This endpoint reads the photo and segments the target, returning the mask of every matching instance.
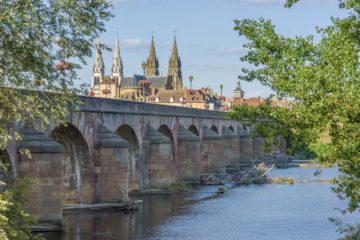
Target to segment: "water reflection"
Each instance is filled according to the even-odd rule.
[[[189,210],[186,206],[192,201],[185,201],[185,200],[189,194],[174,194],[172,195],[154,195],[133,197],[133,199],[139,200],[139,199],[143,200],[142,206],[138,211],[132,212],[126,212],[113,210],[99,211],[76,211],[66,212],[64,215],[64,229],[67,229],[62,233],[48,233],[44,236],[48,239],[60,240],[68,240],[72,239],[81,240],[123,239],[143,239],[150,235],[152,227],[166,223],[165,222],[170,216],[174,216],[185,213]]]
[[[338,200],[330,190],[331,185],[327,183],[312,182],[303,184],[287,185],[256,185],[233,188],[224,195],[217,197],[212,197],[217,187],[201,187],[195,193],[168,195],[140,196],[135,198],[144,200],[142,208],[138,212],[105,211],[91,212],[83,211],[66,213],[64,217],[65,229],[64,233],[50,234],[46,235],[47,239],[60,240],[103,240],[162,239],[180,240],[184,239],[209,240],[213,239],[278,240],[291,240],[313,239],[322,240],[337,239],[338,234],[334,225],[327,220],[340,214],[333,208],[346,208],[346,203]],[[271,175],[280,176],[291,176],[297,179],[316,179],[313,175],[315,169],[304,169],[295,168],[286,170],[274,170]],[[336,169],[325,169],[317,179],[329,179],[337,175]],[[348,220],[352,221],[359,218],[359,214],[348,216]]]

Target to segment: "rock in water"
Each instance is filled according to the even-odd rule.
[[[224,194],[226,190],[226,188],[222,186],[220,188],[219,186],[217,193]]]

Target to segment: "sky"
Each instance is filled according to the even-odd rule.
[[[224,84],[223,94],[231,98],[242,68],[249,65],[238,59],[247,52],[242,46],[247,41],[234,30],[234,20],[247,18],[256,19],[261,17],[272,20],[276,27],[276,31],[286,36],[314,34],[316,26],[325,26],[331,24],[330,17],[345,16],[346,13],[338,8],[338,0],[303,0],[289,10],[283,7],[283,0],[113,0],[113,12],[114,16],[106,25],[106,32],[100,35],[101,42],[114,49],[116,34],[119,33],[121,52],[125,76],[144,73],[140,65],[148,57],[152,31],[154,36],[157,55],[159,59],[160,71],[166,74],[174,36],[176,34],[179,53],[182,63],[183,85],[189,87],[188,75],[194,75],[193,88],[200,88],[204,86],[211,86],[215,91],[220,92],[219,84]],[[245,92],[245,97],[268,97],[272,90],[263,86],[258,82],[241,82],[242,88]],[[91,85],[93,57],[87,60],[88,64],[78,73],[82,83],[86,82]],[[105,74],[110,75],[113,52],[103,52],[105,67]]]

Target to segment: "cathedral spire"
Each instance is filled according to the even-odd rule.
[[[97,69],[97,70],[105,72],[104,71],[104,63],[102,55],[100,39],[99,38],[96,44],[96,48],[94,62],[94,68],[100,68],[101,69]],[[95,73],[95,69],[94,70]]]
[[[171,56],[169,60],[168,72],[168,76],[170,84],[172,85],[175,90],[182,90],[183,88],[182,78],[181,67],[181,61],[178,52],[176,37],[175,35],[174,38],[172,52]]]
[[[180,59],[178,55],[178,51],[177,47],[176,36],[174,36],[174,40],[173,44],[172,53],[170,60],[171,63],[168,64],[173,66],[177,66],[181,67],[181,63]]]
[[[98,92],[98,87],[101,81],[103,80],[105,69],[104,63],[102,55],[100,39],[98,39],[96,46],[94,61],[93,66],[93,79],[92,84],[94,88],[95,96],[97,96]]]
[[[150,76],[158,76],[159,74],[159,65],[158,60],[156,56],[155,45],[154,41],[154,37],[152,35],[152,39],[151,43],[149,56],[147,60],[147,65],[145,71],[145,75]]]
[[[118,85],[120,85],[123,78],[123,65],[120,52],[120,46],[118,34],[116,36],[116,41],[114,53],[112,64],[112,78],[116,81]]]

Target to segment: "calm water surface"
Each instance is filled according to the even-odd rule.
[[[122,240],[133,239],[209,240],[215,239],[274,240],[329,240],[339,238],[335,227],[327,218],[332,217],[340,217],[348,223],[353,223],[360,219],[360,214],[343,217],[336,208],[345,208],[347,204],[337,199],[330,189],[331,185],[327,183],[311,182],[292,185],[255,185],[233,188],[223,195],[214,197],[217,187],[201,187],[194,193],[171,195],[144,196],[138,198],[144,201],[141,209],[133,213],[126,213],[117,211],[83,212],[68,213],[64,215],[66,227],[65,232],[61,234],[47,235],[47,239],[62,240],[99,240],[118,239]],[[314,169],[291,168],[283,170],[273,170],[270,175],[285,176],[291,176],[298,180],[308,180],[329,179],[337,175],[337,169],[324,169],[319,177],[314,176]]]

